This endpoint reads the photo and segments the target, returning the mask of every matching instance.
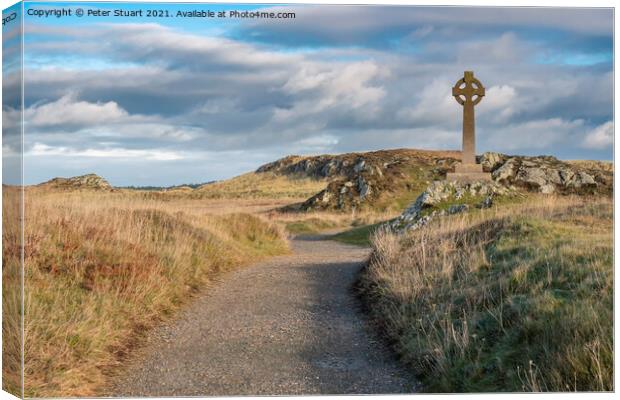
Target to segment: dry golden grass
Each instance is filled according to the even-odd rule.
[[[341,231],[347,229],[370,225],[393,218],[399,214],[394,212],[369,210],[342,212],[322,211],[300,212],[280,212],[276,210],[266,211],[264,215],[272,221],[281,225],[291,234],[303,234],[329,232]]]
[[[3,224],[2,240],[3,244],[2,273],[2,389],[21,398],[22,392],[22,378],[21,374],[22,348],[21,299],[22,298],[21,271],[20,229],[17,223],[20,213],[20,192],[17,188],[3,187],[3,208],[2,212]]]
[[[220,207],[211,213],[205,212],[204,200],[148,200],[130,193],[106,193],[86,192],[62,193],[28,190],[26,194],[25,245],[25,396],[95,396],[114,368],[147,329],[176,310],[195,292],[208,285],[217,274],[271,255],[286,253],[287,249],[285,234],[281,228],[261,217]]]
[[[580,168],[600,170],[604,171],[613,172],[614,168],[613,162],[609,161],[587,160],[567,160],[568,163]]]
[[[613,312],[613,206],[611,199],[532,197],[527,202],[442,219],[424,228],[401,237],[379,230],[373,238],[374,255],[360,282],[360,287],[375,320],[380,324],[398,352],[420,377],[427,392],[446,392],[613,390]]]
[[[294,202],[305,200],[304,198],[225,198],[225,196],[217,198],[198,198],[188,193],[184,195],[168,195],[164,192],[154,192],[124,189],[113,192],[81,191],[79,202],[95,204],[101,201],[101,193],[105,193],[105,202],[102,206],[123,206],[129,204],[133,207],[147,208],[156,203],[158,208],[171,212],[181,211],[196,215],[224,215],[234,213],[266,214],[274,211],[279,208]],[[49,198],[67,199],[66,192],[41,190],[35,192],[44,194]]]
[[[305,199],[312,196],[325,188],[327,184],[327,180],[304,177],[295,177],[279,175],[270,172],[262,173],[257,173],[251,172],[223,181],[205,185],[199,188],[194,191],[195,195],[206,198],[238,198],[249,199],[253,198],[286,199],[294,199],[301,198]]]

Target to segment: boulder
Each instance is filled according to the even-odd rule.
[[[358,184],[357,186],[359,194],[360,200],[363,200],[366,196],[370,195],[372,190],[371,188],[371,184],[365,180],[363,176],[359,174],[358,179]]]
[[[510,159],[498,168],[492,172],[492,177],[495,181],[502,182],[508,182],[510,178],[514,177],[515,173],[515,159]]]
[[[482,166],[485,172],[490,172],[496,169],[500,165],[504,162],[505,156],[499,153],[493,152],[486,152],[480,157],[479,162]]]
[[[353,169],[355,173],[359,173],[364,170],[366,164],[365,160],[362,159],[357,162]]]
[[[535,188],[539,188],[544,185],[548,184],[547,176],[546,175],[546,171],[531,165],[527,165],[530,167],[524,168],[520,168],[517,173],[515,179],[516,180]]]
[[[580,164],[561,161],[551,156],[538,156],[534,157],[518,156],[510,156],[497,153],[485,153],[479,158],[484,169],[491,172],[493,180],[506,185],[514,185],[530,191],[534,191],[546,194],[557,193],[564,194],[601,191],[606,192],[612,192],[611,180],[613,173],[604,168],[587,170],[578,166]],[[596,162],[585,165],[597,166]],[[600,184],[604,187],[599,188]]]
[[[455,181],[435,181],[411,203],[401,215],[387,224],[388,229],[397,232],[402,232],[417,229],[427,224],[434,218],[438,216],[457,214],[468,210],[472,205],[481,208],[490,208],[493,202],[493,197],[515,194],[514,190],[496,182],[492,181],[461,182]],[[460,200],[466,195],[470,196],[470,200],[476,204],[467,204]],[[435,206],[445,205],[439,208]]]

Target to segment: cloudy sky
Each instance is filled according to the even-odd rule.
[[[486,96],[476,108],[478,153],[491,150],[512,154],[549,154],[566,159],[612,159],[613,130],[613,11],[609,9],[406,7],[364,6],[150,5],[72,3],[65,8],[113,10],[160,9],[175,15],[177,11],[274,9],[297,14],[294,19],[53,17],[25,16],[25,183],[37,183],[56,176],[72,176],[92,172],[102,175],[114,185],[168,185],[228,178],[289,154],[320,154],[393,148],[458,149],[461,144],[462,107],[451,97],[451,87],[465,70],[472,70],[487,88]],[[14,104],[4,101],[4,155],[14,153],[16,125],[9,122],[18,112]],[[18,71],[5,66],[4,98],[16,98],[20,81]],[[30,3],[25,9],[51,9],[44,3]]]

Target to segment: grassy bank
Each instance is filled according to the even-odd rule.
[[[185,202],[181,208],[173,201],[159,202],[125,194],[79,193],[56,194],[26,193],[25,342],[25,396],[95,396],[115,366],[139,340],[142,334],[156,323],[172,313],[187,300],[191,294],[206,286],[219,273],[239,267],[261,258],[286,252],[287,244],[282,229],[257,216],[239,213],[226,214],[222,209],[217,215],[207,214]]]
[[[21,284],[21,268],[20,259],[21,255],[20,244],[21,233],[17,222],[20,217],[20,192],[17,188],[4,186],[3,190],[2,217],[3,222],[2,237],[3,252],[2,257],[2,389],[13,394],[18,397],[22,396],[21,357],[22,343],[21,302],[22,295]]]
[[[520,204],[446,218],[402,237],[379,231],[373,238],[374,254],[360,281],[360,288],[374,320],[378,322],[402,358],[419,376],[427,392],[447,392],[613,390],[613,206],[610,199],[534,198]]]

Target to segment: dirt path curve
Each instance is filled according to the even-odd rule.
[[[399,368],[391,355],[368,329],[357,300],[351,292],[351,286],[368,253],[367,249],[345,245],[319,237],[298,237],[292,241],[293,254],[274,258],[251,267],[228,274],[205,295],[197,299],[175,320],[153,331],[145,345],[129,363],[122,377],[115,383],[114,394],[119,396],[270,395],[367,393],[399,393],[412,391],[413,380]]]

